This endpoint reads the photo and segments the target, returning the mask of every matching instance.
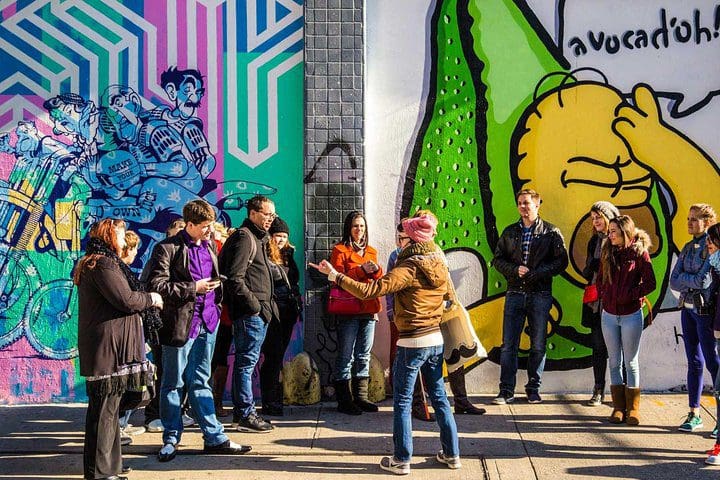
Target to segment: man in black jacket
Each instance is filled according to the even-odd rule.
[[[528,189],[519,191],[516,197],[520,221],[509,226],[503,231],[495,250],[493,265],[508,281],[504,308],[503,329],[503,341],[500,360],[501,370],[499,395],[493,400],[493,404],[506,404],[514,401],[520,339],[526,317],[529,329],[530,350],[527,362],[528,382],[525,387],[529,404],[542,402],[539,392],[546,355],[547,326],[552,304],[552,277],[564,271],[568,264],[568,258],[562,234],[557,227],[539,218],[538,212],[541,201],[540,195],[533,190]]]
[[[205,452],[217,454],[242,454],[250,451],[250,447],[239,445],[229,440],[215,414],[212,391],[209,385],[210,363],[214,348],[223,294],[219,278],[215,243],[210,239],[215,213],[210,203],[198,199],[187,203],[182,210],[186,225],[184,229],[156,245],[146,268],[148,288],[160,294],[166,307],[161,313],[163,322],[161,331],[163,373],[160,394],[160,411],[163,428],[163,445],[158,454],[159,461],[171,461],[175,456],[183,430],[181,403],[183,388],[187,386],[189,402],[203,435]]]
[[[238,229],[228,238],[221,251],[219,262],[220,272],[228,278],[225,282],[226,300],[233,323],[235,354],[232,391],[233,405],[233,424],[237,424],[237,431],[262,433],[271,431],[274,427],[258,415],[255,410],[252,388],[252,375],[259,358],[269,322],[280,317],[273,296],[273,282],[266,247],[269,237],[267,232],[276,216],[274,203],[266,197],[258,195],[247,201],[248,217]]]

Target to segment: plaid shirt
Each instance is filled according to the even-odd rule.
[[[532,234],[536,225],[536,221],[529,227],[525,227],[520,220],[520,226],[522,230],[521,246],[522,248],[522,257],[523,265],[527,265],[529,259],[530,247],[532,240]]]

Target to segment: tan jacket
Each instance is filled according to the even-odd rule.
[[[443,254],[432,241],[410,245],[400,252],[395,267],[383,277],[365,283],[356,281],[343,274],[338,274],[335,281],[340,287],[361,299],[376,298],[394,292],[395,323],[401,338],[408,338],[421,336],[438,331],[444,307],[444,300],[448,298],[448,270],[443,260]]]

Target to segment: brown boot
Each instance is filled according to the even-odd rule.
[[[228,366],[217,365],[212,376],[212,390],[216,416],[219,417],[223,417],[229,415],[229,412],[224,409],[223,404],[223,399],[227,378],[228,370]]]
[[[619,424],[625,422],[626,400],[626,391],[624,385],[611,385],[610,387],[613,404],[613,410],[609,419],[610,423]]]
[[[625,392],[626,399],[627,419],[627,425],[640,425],[640,414],[639,410],[640,406],[640,388],[632,388],[626,387]]]

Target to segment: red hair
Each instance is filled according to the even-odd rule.
[[[97,222],[91,226],[88,237],[98,239],[104,243],[119,256],[122,255],[122,250],[118,243],[115,229],[120,228],[125,229],[127,224],[121,219],[115,219],[107,218]],[[86,255],[77,263],[73,278],[73,284],[79,285],[81,273],[88,269],[93,269],[96,265],[98,258],[103,255],[97,254]]]

